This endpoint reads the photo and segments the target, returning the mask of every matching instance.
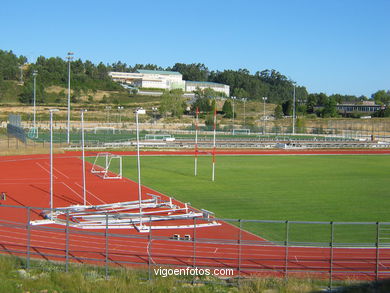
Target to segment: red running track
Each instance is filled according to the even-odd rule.
[[[40,226],[27,225],[29,219],[34,220],[41,219],[40,210],[26,207],[49,207],[50,190],[49,181],[49,159],[47,155],[0,157],[0,166],[2,173],[0,180],[0,192],[7,192],[7,199],[2,201],[0,221],[0,251],[8,254],[53,260],[98,264],[106,264],[121,266],[137,265],[142,266],[150,264],[158,267],[167,265],[180,267],[195,266],[201,268],[232,268],[235,274],[245,275],[250,274],[294,275],[316,275],[327,278],[332,270],[332,278],[355,278],[364,279],[387,278],[390,272],[390,249],[360,248],[300,247],[277,245],[225,222],[220,226],[196,229],[164,230],[153,230],[151,234],[138,232],[134,229],[123,229],[109,230],[107,235],[105,230],[83,230],[56,225]],[[79,153],[72,152],[54,156],[54,207],[61,207],[73,204],[82,204],[82,192],[81,161],[76,157]],[[103,180],[87,171],[87,202],[93,204],[137,200],[137,184],[129,179],[115,180]],[[219,154],[254,154],[258,155],[271,154],[390,154],[389,150],[371,151],[349,150],[338,152],[332,151],[259,151],[219,151]],[[197,241],[173,240],[172,234],[189,235]],[[148,193],[153,193],[167,199],[165,195],[143,186],[143,198],[149,198]],[[177,154],[189,155],[193,152],[168,152],[177,156]],[[148,152],[149,155],[162,155],[166,152]],[[193,224],[190,220],[179,223]],[[132,151],[121,154],[133,155]],[[4,205],[18,206],[9,207]]]

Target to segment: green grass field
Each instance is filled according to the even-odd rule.
[[[194,157],[149,157],[145,156],[141,158],[142,176],[142,184],[185,202],[190,202],[195,208],[203,208],[215,212],[217,217],[239,219],[314,221],[371,221],[390,221],[390,205],[389,196],[390,184],[389,175],[390,157],[377,155],[317,155],[313,156],[217,156],[216,181],[211,183],[211,157],[199,157],[198,177],[194,177]],[[349,242],[375,243],[376,225],[336,225],[334,239],[338,243]],[[310,241],[329,242],[330,234],[330,225],[304,224],[306,225],[290,224],[290,241]],[[285,224],[244,223],[243,227],[268,239],[276,241],[284,240]],[[124,175],[136,181],[136,157],[124,157]]]

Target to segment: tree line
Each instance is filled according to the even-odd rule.
[[[79,59],[71,61],[71,84],[75,95],[82,91],[115,90],[125,90],[107,76],[109,71],[134,72],[139,69],[179,71],[182,75],[184,80],[216,82],[230,85],[231,96],[261,101],[262,97],[268,97],[267,102],[277,104],[277,115],[291,115],[294,87],[296,96],[297,112],[303,114],[311,114],[323,117],[332,117],[336,115],[335,107],[336,103],[351,102],[358,102],[368,100],[366,96],[341,95],[337,94],[328,96],[323,93],[309,93],[305,87],[300,85],[295,85],[294,81],[274,69],[259,70],[253,74],[246,69],[216,71],[210,70],[202,63],[195,63],[191,64],[177,63],[170,67],[164,68],[154,64],[137,64],[131,66],[120,61],[110,64],[105,64],[101,62],[97,65],[88,60],[84,61]],[[44,91],[46,87],[54,85],[66,87],[68,80],[68,61],[58,57],[47,58],[40,55],[35,63],[31,63],[23,73],[24,83],[22,92],[19,100],[24,103],[30,103],[32,98],[33,77],[32,72],[37,69],[37,96],[44,100],[45,95]],[[28,61],[25,56],[17,56],[11,51],[0,50],[0,85],[5,80],[18,80],[20,73],[19,67]],[[390,91],[379,90],[370,97],[380,104],[388,104],[390,100]],[[202,96],[198,93],[198,97]]]

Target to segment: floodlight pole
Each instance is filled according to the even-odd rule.
[[[233,121],[232,132],[234,136],[234,132],[235,116],[235,110],[234,106],[235,108],[235,104],[234,102],[236,98],[235,96],[232,96],[232,100],[233,104],[232,102],[233,110]]]
[[[212,181],[216,180],[215,179],[215,160],[216,142],[216,104],[215,102],[214,115],[214,125],[213,142],[213,156],[212,173]]]
[[[295,134],[295,117],[296,113],[295,115],[296,109],[295,111],[296,95],[295,85],[294,83],[293,96],[293,118],[292,133]]]
[[[109,125],[110,121],[110,112],[111,106],[106,106],[107,114],[107,125]]]
[[[244,130],[246,127],[246,100],[248,99],[244,98],[242,99],[244,103]]]
[[[142,225],[141,219],[142,221],[142,214],[141,216],[142,210],[141,203],[142,199],[141,186],[141,175],[140,156],[140,149],[139,144],[140,146],[139,139],[139,120],[138,118],[139,112],[138,108],[135,112],[136,120],[136,125],[137,143],[137,160],[138,178],[138,189],[139,207],[140,221],[140,225]]]
[[[53,112],[55,112],[59,110],[57,109],[51,109],[49,110],[50,114],[50,210],[51,220],[53,220]]]
[[[121,124],[121,110],[123,110],[123,106],[118,106],[119,118],[119,124]]]
[[[199,110],[197,106],[196,111],[195,129],[195,170],[194,175],[197,176],[197,168],[198,150],[198,122]]]
[[[70,144],[70,65],[71,61],[73,58],[74,53],[70,52],[69,51],[67,55],[68,63],[68,100],[67,117],[67,144]]]
[[[23,64],[19,66],[20,70],[20,83],[23,84]]]
[[[264,104],[263,119],[264,126],[263,131],[264,136],[266,132],[266,123],[265,108],[265,103],[267,99],[267,97],[262,97]]]
[[[38,72],[35,69],[33,72],[34,83],[33,98],[33,126],[35,132],[36,124],[36,77]]]
[[[87,110],[83,110],[85,109],[81,110],[81,123],[82,145],[82,167],[83,185],[83,203],[85,207],[86,205],[86,183],[85,164],[85,155],[84,136],[84,112],[88,111]]]

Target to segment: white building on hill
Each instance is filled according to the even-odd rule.
[[[197,81],[186,81],[185,84],[185,91],[188,92],[194,92],[198,88],[202,90],[206,89],[207,88],[213,89],[214,91],[224,93],[228,98],[230,94],[230,87],[227,85],[213,82]]]
[[[184,81],[181,73],[172,71],[150,70],[138,70],[134,73],[122,72],[109,72],[109,76],[116,82],[127,83],[139,88],[154,88],[166,90],[181,89],[186,92],[194,92],[197,88],[202,89],[210,88],[218,92],[222,92],[227,96],[229,96],[230,87],[227,85],[212,82]]]
[[[185,83],[182,79],[182,75],[178,72],[170,71],[146,70],[137,70],[137,73],[117,72],[109,72],[109,76],[111,76],[114,81],[119,82],[128,83],[140,88],[154,88],[171,90],[174,89],[180,89],[185,90]]]

